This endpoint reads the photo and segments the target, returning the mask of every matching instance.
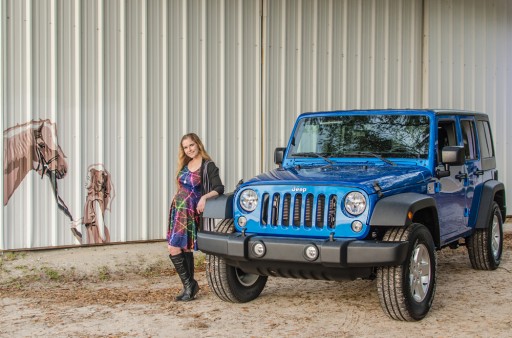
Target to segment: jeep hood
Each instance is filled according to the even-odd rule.
[[[345,165],[315,166],[296,168],[279,168],[259,175],[243,184],[243,186],[252,185],[296,185],[300,186],[313,185],[337,185],[362,189],[369,194],[376,192],[375,187],[376,182],[382,191],[386,191],[417,184],[431,179],[431,174],[427,168],[420,166],[406,166],[370,165],[364,164],[362,165]]]

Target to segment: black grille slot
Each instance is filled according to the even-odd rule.
[[[285,226],[289,226],[290,224],[290,213],[291,195],[288,193],[287,192],[284,196],[283,204],[282,219],[282,224]]]
[[[335,226],[336,215],[337,197],[336,195],[332,195],[329,197],[329,201],[328,220],[328,225],[330,228],[334,228]]]
[[[316,222],[316,226],[319,227],[324,227],[325,223],[324,220],[325,200],[325,196],[322,194],[318,196],[317,205]]]
[[[315,227],[320,229],[324,228],[328,228],[332,229],[336,227],[336,220],[338,203],[338,199],[336,193],[327,195],[323,193],[316,195],[312,193],[303,194],[299,193],[296,194],[288,193],[281,194],[276,192],[271,193],[267,192],[262,194],[261,199],[261,225],[284,226],[286,227],[292,225],[298,227]]]
[[[276,193],[276,194],[273,195],[272,205],[271,220],[271,225],[278,225],[280,199],[280,195]]]
[[[264,193],[262,197],[262,206],[261,223],[264,225],[268,224],[268,219],[269,211],[268,213],[269,205],[269,195],[268,193]]]
[[[312,194],[308,194],[306,195],[305,208],[305,212],[304,216],[305,222],[305,226],[310,227],[311,227],[313,222],[312,221],[313,215],[312,217],[313,211],[313,203],[314,197]]]
[[[302,200],[302,196],[301,194],[297,194],[295,197],[294,209],[293,214],[293,225],[295,226],[299,226],[301,225],[300,220],[301,222],[301,214]]]

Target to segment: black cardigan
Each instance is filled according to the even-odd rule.
[[[202,196],[214,190],[220,195],[222,195],[224,191],[224,185],[223,185],[219,175],[219,169],[213,161],[203,160],[201,166],[201,182],[202,186],[201,191],[201,196]]]

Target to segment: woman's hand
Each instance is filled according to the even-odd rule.
[[[204,196],[202,196],[199,201],[197,205],[196,210],[200,213],[202,213],[203,212],[205,207],[206,201],[207,198]]]

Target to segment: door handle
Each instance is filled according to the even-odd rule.
[[[480,176],[484,174],[485,173],[484,170],[476,170],[474,173],[475,176]]]
[[[454,176],[456,177],[455,178],[459,180],[460,181],[469,177],[468,176],[466,173],[459,172],[459,174]]]

